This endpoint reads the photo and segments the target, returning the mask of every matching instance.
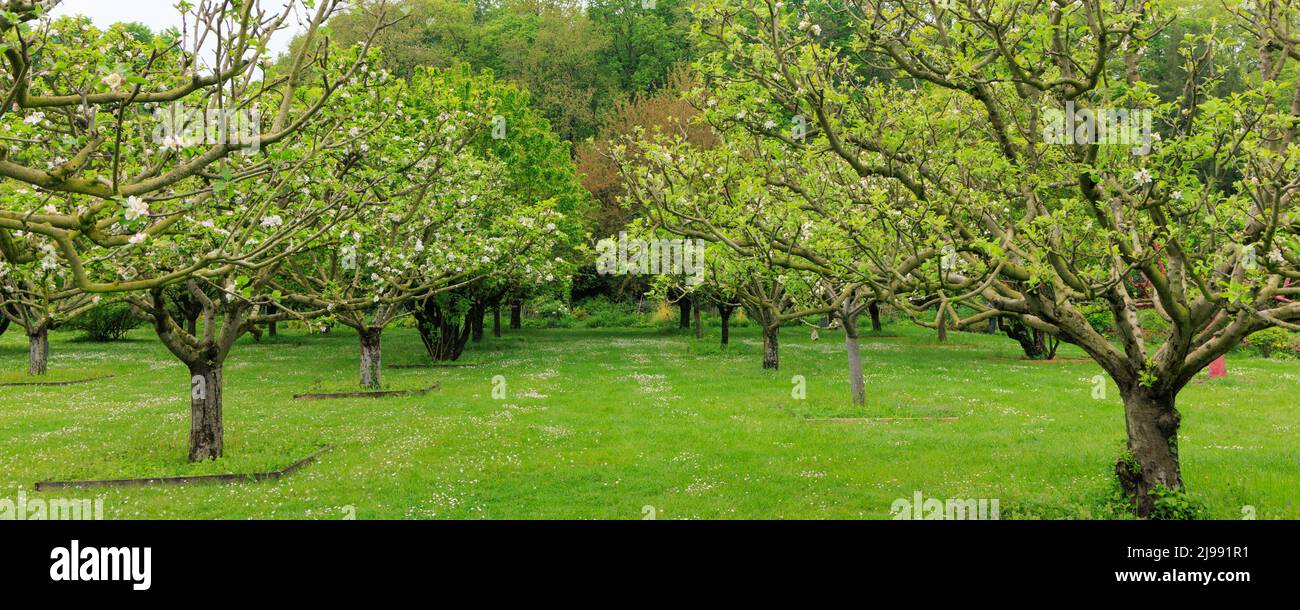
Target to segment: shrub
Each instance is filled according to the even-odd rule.
[[[679,310],[675,305],[664,302],[653,303],[612,300],[603,294],[575,302],[570,309],[563,302],[548,298],[537,301],[532,309],[537,315],[526,322],[529,327],[546,329],[567,328],[657,328],[674,331],[678,330]],[[713,306],[704,309],[702,321],[706,328],[716,328],[720,326],[720,321]],[[750,325],[740,309],[733,313],[731,321],[732,328]]]
[[[591,317],[585,321],[586,328],[628,328],[637,327],[640,323],[640,319],[634,314],[630,312],[622,312],[608,311]]]
[[[677,312],[666,302],[661,301],[658,306],[653,316],[652,321],[657,324],[660,323],[664,323],[676,320]]]
[[[1114,331],[1114,319],[1112,314],[1108,309],[1098,307],[1088,308],[1083,310],[1086,319],[1092,328],[1102,335],[1111,335]]]
[[[567,329],[574,328],[574,321],[570,318],[558,318],[547,317],[543,318],[529,318],[524,321],[524,327],[536,329]]]
[[[1283,328],[1270,328],[1250,336],[1247,341],[1252,348],[1260,355],[1266,358],[1277,358],[1290,359],[1296,357],[1299,345],[1295,336]]]
[[[563,301],[550,297],[539,299],[533,303],[532,310],[538,318],[549,319],[560,319],[570,317],[570,311],[568,306]]]
[[[68,327],[82,332],[81,337],[85,340],[95,342],[108,342],[122,339],[128,333],[142,324],[141,320],[133,315],[128,305],[124,303],[109,303],[100,305],[81,314],[68,323]]]
[[[531,328],[551,329],[562,328],[573,328],[574,320],[567,304],[561,300],[548,296],[536,300],[532,302],[529,309],[534,315],[527,317],[524,321],[525,326]]]
[[[1149,335],[1162,337],[1166,336],[1170,333],[1171,327],[1170,322],[1153,309],[1144,309],[1139,312],[1139,321],[1143,330]]]
[[[1196,520],[1205,512],[1204,505],[1181,489],[1175,490],[1159,484],[1151,493],[1154,498],[1155,509],[1150,518],[1154,520]]]
[[[583,301],[574,308],[574,319],[580,321],[586,328],[627,328],[639,326],[643,323],[643,317],[637,310],[636,304],[612,301],[603,296],[597,296]],[[583,315],[579,316],[580,310]]]

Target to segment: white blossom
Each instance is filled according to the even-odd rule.
[[[102,82],[109,87],[112,91],[116,92],[120,91],[123,85],[126,81],[124,77],[119,73],[112,73],[102,79]]]
[[[142,217],[147,217],[150,213],[150,209],[147,203],[139,197],[135,196],[128,197],[126,205],[126,210],[124,214],[125,218],[132,221]]]

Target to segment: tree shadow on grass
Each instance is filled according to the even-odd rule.
[[[470,362],[425,362],[421,363],[403,363],[386,365],[386,368],[398,370],[427,369],[471,368],[475,368],[481,365]]]
[[[65,339],[64,342],[72,344],[108,347],[117,344],[139,345],[156,343],[159,341],[154,338],[136,338],[128,337],[119,339],[107,340],[95,340],[85,336],[79,335]]]

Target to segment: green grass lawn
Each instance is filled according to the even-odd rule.
[[[1115,518],[1117,513],[1111,471],[1125,434],[1118,392],[1111,386],[1104,401],[1092,399],[1092,379],[1101,369],[1088,362],[1036,363],[1021,361],[1018,346],[1008,339],[958,333],[942,346],[928,332],[899,324],[863,342],[869,405],[863,410],[850,406],[841,335],[830,331],[815,343],[802,328],[783,331],[780,372],[761,370],[759,337],[752,328],[736,330],[729,349],[659,330],[525,330],[471,347],[457,367],[396,368],[426,361],[417,334],[395,329],[385,335],[385,382],[393,390],[442,385],[440,390],[420,398],[294,401],[293,393],[356,389],[358,340],[345,328],[320,337],[289,333],[257,345],[248,338],[235,347],[225,371],[226,458],[214,463],[186,465],[189,373],[143,328],[117,344],[81,343],[60,332],[52,337],[51,370],[58,380],[113,376],[63,387],[0,387],[0,497],[103,497],[107,518],[342,518],[354,508],[357,518],[640,518],[648,505],[662,518],[888,518],[891,504],[920,490],[928,498],[999,499],[1003,518]],[[1254,505],[1259,518],[1300,517],[1300,427],[1294,418],[1300,398],[1300,363],[1231,356],[1229,379],[1193,385],[1180,397],[1184,420],[1181,448],[1186,482],[1208,518],[1241,518],[1243,505]],[[250,472],[279,469],[325,445],[336,446],[318,462],[280,482],[34,493],[35,481]],[[25,379],[26,339],[12,330],[0,339],[0,383]],[[959,417],[959,421],[836,421],[836,418]],[[806,378],[807,400],[792,399],[795,375]],[[507,399],[493,400],[493,377],[506,378]],[[1081,358],[1081,352],[1063,348],[1062,358]]]

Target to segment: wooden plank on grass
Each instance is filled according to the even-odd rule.
[[[385,398],[422,396],[427,395],[440,388],[440,384],[436,384],[424,389],[398,391],[364,391],[339,393],[305,394],[294,395],[293,398],[299,400],[325,400],[359,398]]]
[[[414,364],[403,364],[387,365],[388,368],[408,370],[413,369],[453,368],[476,368],[480,365],[468,363],[418,363]]]
[[[891,423],[911,421],[934,421],[944,423],[954,423],[959,422],[959,417],[884,417],[882,418],[809,418],[807,421],[837,423]]]
[[[0,383],[0,387],[58,387],[82,384],[112,378],[114,375],[103,375],[105,376],[94,377],[86,379],[54,382],[47,381],[43,382],[36,381],[30,382],[22,382]]]
[[[319,456],[334,447],[330,445],[322,448],[308,456],[280,470],[258,473],[145,478],[137,479],[69,481],[49,481],[36,483],[35,488],[37,492],[56,489],[110,487],[130,487],[164,485],[184,485],[204,483],[224,483],[257,482],[268,480],[275,480],[291,474],[311,463]]]

